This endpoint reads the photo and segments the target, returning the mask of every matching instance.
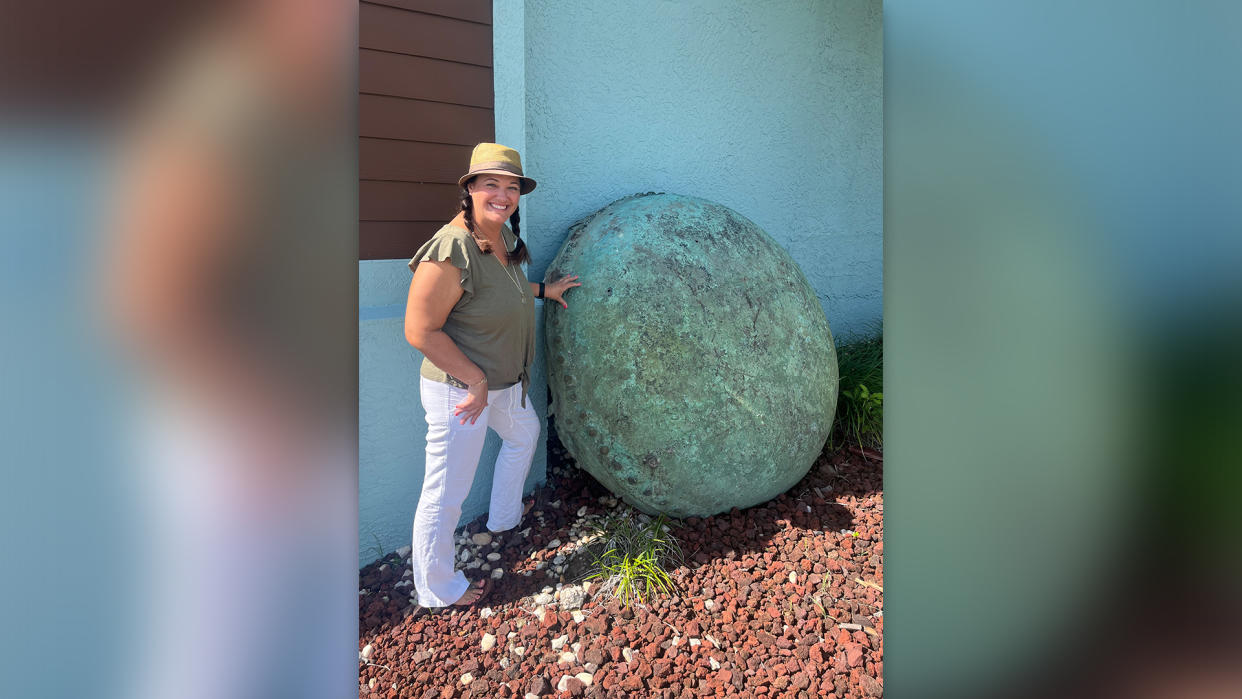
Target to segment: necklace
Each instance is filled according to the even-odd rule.
[[[510,274],[510,268],[515,264],[513,260],[510,260],[508,265],[501,264],[498,256],[493,255],[499,264],[504,268],[506,276],[513,284],[518,291],[521,299],[521,303],[525,305],[526,295],[521,284],[517,279],[517,274]]]
[[[501,263],[498,255],[492,252],[492,256],[505,271],[505,275],[513,284],[519,293],[522,305],[526,303],[526,295],[520,282],[518,282],[516,274],[511,274],[509,268],[514,263],[510,260],[508,265]],[[472,236],[476,237],[476,243],[480,242],[480,238],[473,229],[469,229]],[[502,248],[505,244],[502,236],[501,241]],[[507,250],[506,251],[506,259],[508,257]]]

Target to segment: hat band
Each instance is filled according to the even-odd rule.
[[[493,162],[473,163],[470,168],[471,174],[487,170],[500,170],[511,173],[515,176],[519,177],[523,177],[522,171],[520,167],[505,161],[491,161]]]

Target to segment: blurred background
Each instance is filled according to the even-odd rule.
[[[1242,491],[1242,203],[1237,196],[1242,172],[1242,97],[1233,74],[1242,57],[1236,37],[1242,14],[1236,2],[939,3],[892,0],[885,3],[885,201],[886,693],[903,696],[1241,697],[1242,518],[1237,503]]]
[[[4,650],[0,654],[6,695],[66,697],[339,697],[356,691],[356,70],[356,6],[350,2],[251,1],[6,4],[0,39],[3,111],[0,115],[0,218],[7,236],[1,302],[6,323],[4,350]]]
[[[1233,2],[1046,2],[1035,5],[890,0],[884,4],[886,449],[886,691],[890,696],[1235,697],[1242,686],[1242,548],[1239,544],[1242,449],[1242,214],[1239,210],[1242,10]],[[0,28],[0,213],[7,249],[3,259],[3,533],[2,674],[10,696],[344,696],[356,691],[357,466],[356,461],[357,233],[356,12],[351,2],[125,2],[6,5]]]

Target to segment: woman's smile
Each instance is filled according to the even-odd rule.
[[[493,224],[502,224],[509,219],[518,204],[520,195],[520,181],[515,177],[489,174],[485,174],[470,185],[470,192],[474,200],[475,209],[479,216]]]

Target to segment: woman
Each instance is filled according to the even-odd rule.
[[[420,392],[428,424],[425,476],[413,528],[413,580],[422,606],[474,605],[486,592],[491,578],[469,583],[461,572],[454,570],[453,534],[472,483],[489,426],[504,440],[496,461],[487,526],[494,533],[514,528],[523,516],[521,494],[539,436],[539,420],[525,398],[534,351],[534,298],[552,299],[567,307],[562,295],[579,284],[570,274],[552,283],[528,283],[520,266],[530,255],[520,236],[519,197],[535,189],[536,181],[524,176],[518,152],[495,143],[481,143],[474,148],[468,172],[460,178],[462,210],[424,245],[409,263],[413,272],[405,318],[405,338],[425,356],[420,372]]]

